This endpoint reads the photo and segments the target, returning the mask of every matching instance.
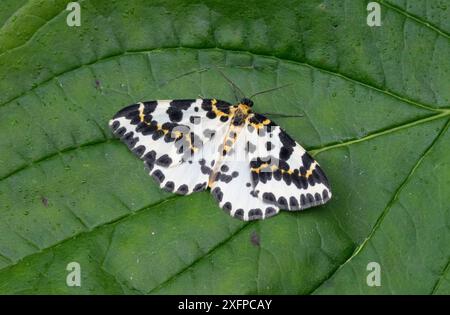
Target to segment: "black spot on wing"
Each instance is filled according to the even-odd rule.
[[[193,190],[193,192],[198,192],[204,190],[206,187],[207,183],[206,182],[204,183],[200,183],[195,186]]]
[[[223,193],[219,187],[215,187],[211,192],[213,196],[216,200],[216,201],[220,203],[221,202],[223,197]]]
[[[291,185],[292,181],[292,175],[286,172],[287,173],[283,173],[282,176],[283,179],[286,184],[287,185],[289,185],[287,186]]]
[[[170,166],[171,163],[172,165],[172,159],[166,154],[165,154],[161,156],[156,160],[156,164],[161,166],[166,167]]]
[[[209,119],[214,119],[218,116],[213,112],[212,99],[203,99],[203,101],[201,107],[203,110],[207,112],[206,115]],[[217,109],[226,114],[230,113],[230,106],[232,105],[227,102],[220,100],[216,100],[216,104],[215,105]],[[228,120],[228,116],[221,116],[221,121],[224,122]]]
[[[286,198],[282,197],[279,197],[278,200],[278,204],[280,208],[284,209],[288,209],[289,206],[287,201]]]
[[[183,195],[187,194],[188,190],[188,186],[185,184],[181,185],[177,190],[176,193],[182,195]]]
[[[230,212],[232,208],[232,204],[230,202],[226,202],[222,207],[222,208],[225,212],[230,213]]]
[[[254,220],[261,219],[263,216],[262,210],[258,208],[254,208],[256,209],[251,209],[248,214],[248,219],[250,220]]]
[[[201,165],[201,172],[206,175],[210,175],[212,173],[212,169],[209,167],[205,165]]]
[[[264,169],[258,173],[259,177],[259,181],[263,183],[266,183],[272,179],[272,172],[268,171],[262,171],[266,169]]]
[[[302,157],[302,161],[304,169],[305,169],[305,174],[308,169],[309,169],[311,165],[314,161],[314,160],[310,155],[308,152],[305,152]]]
[[[169,116],[169,119],[173,122],[179,122],[182,120],[183,116],[183,110],[187,110],[195,101],[194,99],[187,99],[185,100],[174,100],[170,102],[170,105],[166,112]]]
[[[298,210],[299,208],[299,204],[297,198],[296,198],[292,196],[289,199],[289,209],[292,210]]]
[[[230,182],[233,178],[233,176],[232,175],[228,175],[220,172],[217,172],[214,179],[216,181],[221,181],[225,183],[230,183]]]
[[[152,139],[156,141],[157,140],[164,136],[164,132],[163,131],[159,129],[160,130],[156,130],[152,135]]]
[[[173,192],[174,188],[174,182],[170,181],[168,181],[163,188],[165,190],[169,192]]]
[[[137,156],[140,158],[143,154],[145,151],[145,146],[141,145],[139,145],[139,146],[133,149],[132,152]]]
[[[322,202],[322,198],[321,194],[317,193],[315,193],[314,198],[315,198],[315,202],[317,203],[321,203]]]
[[[275,208],[271,207],[267,207],[265,210],[265,218],[268,218],[274,216],[276,213],[277,215],[277,210]]]
[[[217,115],[212,111],[208,111],[206,115],[207,118],[211,119],[215,119]]]
[[[262,197],[263,201],[269,203],[273,204],[276,203],[276,199],[274,194],[269,192],[265,192]]]
[[[313,171],[313,175],[316,182],[324,184],[327,188],[330,188],[330,186],[327,178],[325,174],[321,168],[319,167],[321,166],[316,166],[315,170]]]
[[[123,108],[114,115],[113,119],[115,119],[121,117],[126,117],[126,118],[131,120],[135,118],[138,115],[139,111],[140,103],[136,104],[134,104],[127,106]],[[157,101],[145,101],[147,102],[143,102],[144,108],[144,115],[147,115],[153,112],[157,106]]]
[[[279,136],[281,143],[282,141],[283,146],[290,147],[294,147],[296,145],[295,141],[285,132],[286,131],[280,130]]]
[[[183,116],[183,114],[181,110],[177,108],[173,107],[169,107],[166,112],[169,116],[169,119],[173,122],[179,122],[182,120]]]
[[[152,176],[155,180],[156,181],[160,184],[164,181],[165,177],[163,173],[159,170],[155,170],[152,174]]]
[[[157,123],[156,121],[152,121],[148,124],[143,122],[138,124],[136,128],[136,131],[141,133],[144,135],[150,135],[154,133],[157,129]]]
[[[131,131],[127,133],[122,137],[121,136],[121,140],[127,145],[129,149],[131,149],[135,146],[139,139],[140,138],[134,137],[134,132]]]
[[[156,109],[158,105],[157,101],[145,101],[147,102],[143,102],[144,106],[144,111],[143,111],[145,115],[147,115],[151,113]]]
[[[118,111],[113,117],[113,119],[116,119],[121,117],[125,117],[131,113],[136,112],[137,114],[140,105],[138,104],[133,104],[128,106],[127,106]]]
[[[244,219],[244,210],[242,209],[237,209],[234,214],[234,217],[242,220]]]
[[[279,153],[280,159],[285,161],[288,160],[293,152],[293,147],[283,146],[281,148]]]
[[[110,127],[111,128],[113,132],[118,129],[118,128],[120,125],[119,120],[118,122],[117,120],[113,122]]]
[[[125,127],[121,127],[117,129],[114,133],[116,136],[120,138],[121,137],[125,134],[126,130],[126,128]]]
[[[307,202],[306,197],[304,194],[301,194],[300,199],[300,203],[301,207],[304,207],[305,206]]]
[[[155,161],[156,157],[156,152],[153,150],[151,150],[142,157],[142,160],[146,163],[153,165]]]
[[[326,189],[324,189],[322,193],[322,197],[324,202],[328,201],[330,197],[329,196],[328,190]]]
[[[212,99],[203,99],[201,106],[201,108],[205,111],[211,111],[212,107]]]
[[[300,198],[297,198],[293,196],[290,197],[289,202],[289,210],[300,210],[304,209],[323,204],[329,200],[330,198],[328,189],[324,189],[322,193],[313,193],[315,194],[307,193],[301,193],[299,197]]]
[[[153,150],[150,151],[145,154],[146,155],[141,156],[141,158],[144,162],[145,167],[146,167],[149,172],[153,169],[155,162],[156,156],[156,152]]]
[[[280,181],[282,177],[282,173],[281,170],[277,169],[273,172],[273,178],[278,181]]]
[[[193,99],[185,99],[181,100],[174,100],[170,102],[170,107],[181,110],[186,110],[197,100]]]

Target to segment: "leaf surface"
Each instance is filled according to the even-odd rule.
[[[450,294],[450,210],[450,132],[448,128],[450,115],[450,25],[447,18],[450,2],[441,1],[431,4],[421,1],[381,1],[382,26],[370,28],[366,23],[366,1],[287,1],[284,6],[268,1],[223,2],[217,1],[81,1],[82,26],[67,27],[66,1],[3,1],[1,5],[0,27],[0,293],[107,293],[236,294],[240,293],[301,294],[363,293],[368,294]],[[291,86],[255,97],[255,110],[262,113],[304,114],[302,118],[274,118],[289,134],[312,153],[325,170],[332,184],[333,198],[326,206],[296,213],[284,212],[269,220],[246,223],[229,217],[217,206],[208,192],[181,197],[162,192],[145,172],[143,164],[108,131],[107,121],[122,107],[141,100],[210,97],[234,101],[233,91],[221,75],[210,69],[215,64],[247,94],[286,84]],[[67,264],[74,261],[81,264],[82,287],[67,287]],[[381,265],[381,287],[369,287],[366,282],[370,261]]]

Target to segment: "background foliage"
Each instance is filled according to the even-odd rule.
[[[279,293],[300,294],[359,293],[372,294],[450,294],[450,213],[450,130],[450,38],[449,1],[395,0],[381,1],[382,27],[366,26],[366,1],[187,1],[81,1],[81,27],[67,27],[66,0],[2,0],[0,9],[0,293],[225,293]],[[280,118],[275,120],[318,159],[331,180],[334,196],[328,205],[300,213],[283,213],[267,221],[245,223],[229,217],[219,209],[208,192],[179,197],[160,191],[135,157],[108,130],[107,122],[120,107],[143,100],[208,96],[233,101],[232,89],[216,71],[198,71],[217,63],[247,94],[290,82],[293,86],[256,97],[256,111],[304,114],[304,118]],[[79,288],[66,287],[66,265],[73,260],[81,264],[82,284]],[[366,286],[367,264],[373,260],[381,265],[382,287]]]

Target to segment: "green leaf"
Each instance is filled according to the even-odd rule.
[[[270,1],[81,1],[81,27],[67,27],[66,1],[3,0],[0,8],[0,293],[64,293],[68,294],[101,293],[190,293],[227,293],[307,294],[353,293],[376,294],[450,294],[450,208],[450,123],[450,26],[448,19],[449,1],[381,1],[382,27],[367,27],[367,1],[287,1],[283,5]],[[269,220],[247,223],[234,219],[221,211],[208,192],[181,197],[160,191],[146,173],[141,162],[111,135],[106,122],[121,107],[142,100],[177,98],[213,97],[233,101],[233,93],[228,83],[215,70],[205,70],[216,64],[247,94],[289,83],[289,87],[255,97],[255,111],[305,115],[301,118],[276,118],[277,122],[318,159],[332,183],[333,199],[325,206],[298,213],[283,213]],[[81,287],[68,287],[66,281],[68,263],[77,261],[81,267]],[[381,287],[367,286],[368,263],[377,261],[381,268]]]

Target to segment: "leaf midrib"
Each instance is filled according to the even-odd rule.
[[[148,54],[154,51],[186,50],[203,51],[207,52],[209,51],[227,53],[238,53],[247,54],[255,57],[259,57],[273,59],[279,62],[284,62],[293,64],[298,66],[302,66],[328,74],[365,87],[388,96],[389,96],[413,106],[431,111],[438,112],[446,108],[444,107],[436,107],[407,98],[387,89],[383,89],[369,83],[353,78],[342,73],[325,68],[311,63],[281,58],[274,55],[266,54],[257,54],[247,50],[225,49],[216,47],[212,48],[191,47],[181,46],[171,46],[173,47],[155,48],[149,49],[149,48],[133,50],[129,50],[122,52],[108,55],[90,62],[79,65],[58,73],[39,83],[35,84],[32,88],[25,91],[16,96],[9,99],[0,104],[0,108],[9,104],[15,101],[33,91],[39,88],[46,83],[57,78],[65,75],[96,64],[102,62],[111,60],[125,56],[140,54]],[[239,68],[239,66],[230,66],[233,68]]]
[[[409,121],[399,125],[396,125],[373,132],[359,138],[357,137],[339,143],[334,142],[326,144],[320,147],[306,147],[306,150],[310,152],[314,157],[325,151],[370,140],[374,138],[395,132],[406,128],[410,128],[420,124],[443,118],[450,115],[450,110],[444,110],[440,113],[415,120]],[[1,182],[37,164],[50,160],[58,155],[69,154],[76,150],[82,149],[82,148],[114,142],[118,142],[120,140],[113,138],[102,138],[104,139],[93,140],[80,145],[73,146],[69,146],[61,150],[44,156],[30,162],[29,163],[17,168],[9,173],[0,178],[0,182]]]

